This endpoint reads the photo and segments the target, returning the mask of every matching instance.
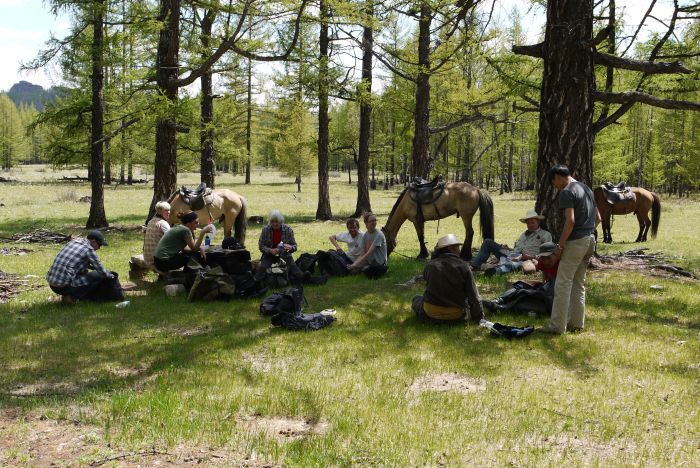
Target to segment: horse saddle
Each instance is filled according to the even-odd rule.
[[[605,195],[607,202],[612,205],[625,201],[634,201],[636,197],[634,193],[628,185],[623,180],[617,184],[614,184],[610,182],[606,182],[601,185],[601,187]]]
[[[203,209],[206,205],[211,203],[212,193],[212,189],[208,188],[205,183],[201,183],[196,189],[191,189],[183,185],[179,190],[179,194],[184,203],[188,205],[192,211],[197,211]]]
[[[413,181],[409,183],[408,188],[409,195],[413,201],[419,205],[433,203],[443,194],[444,190],[445,182],[441,180],[441,175],[437,175],[433,180],[429,181],[416,177]]]

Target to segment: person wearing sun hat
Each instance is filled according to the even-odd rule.
[[[412,308],[419,320],[429,323],[453,323],[463,321],[468,313],[472,320],[479,321],[483,316],[483,311],[480,299],[469,263],[460,257],[461,242],[453,233],[440,238],[437,243],[431,259],[424,268],[423,276],[427,284],[424,294],[415,296],[412,301]]]
[[[73,304],[91,293],[104,279],[113,279],[112,273],[103,266],[95,251],[108,244],[102,232],[98,230],[92,230],[83,238],[77,238],[72,240],[65,245],[56,257],[47,274],[47,280],[52,291],[62,296],[62,303]]]
[[[550,233],[539,226],[544,217],[531,208],[519,221],[527,225],[527,229],[518,238],[513,249],[508,248],[508,246],[496,243],[493,239],[485,239],[476,255],[472,260],[471,264],[473,269],[480,269],[482,265],[492,254],[499,258],[499,264],[495,269],[487,270],[487,274],[501,274],[520,269],[527,273],[535,273],[535,264],[533,260],[538,255],[540,244],[553,241]]]

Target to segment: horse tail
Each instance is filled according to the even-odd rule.
[[[652,219],[651,234],[652,238],[656,238],[658,230],[660,220],[661,204],[659,196],[655,192],[650,192],[653,198],[652,207]]]
[[[243,197],[241,197],[241,209],[235,219],[234,224],[234,237],[238,240],[244,245],[246,235],[247,227],[247,206],[246,199]]]
[[[479,202],[480,220],[481,234],[483,239],[495,239],[494,216],[494,211],[493,202],[487,191],[479,189]]]

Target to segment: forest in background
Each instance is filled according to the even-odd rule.
[[[56,165],[85,165],[93,187],[93,205],[88,226],[108,225],[100,194],[103,183],[132,183],[134,165],[149,167],[154,175],[154,200],[165,198],[175,187],[177,170],[199,170],[208,186],[215,186],[217,170],[245,174],[247,184],[254,175],[250,167],[274,167],[297,180],[299,191],[311,176],[319,181],[318,220],[332,217],[328,194],[328,172],[342,173],[358,187],[357,213],[371,208],[370,189],[436,175],[501,192],[537,189],[543,162],[542,116],[546,54],[525,43],[522,20],[515,8],[506,25],[492,22],[494,3],[480,0],[437,1],[247,0],[243,2],[166,0],[137,3],[120,0],[71,1],[53,0],[46,7],[71,15],[72,27],[69,36],[52,39],[27,68],[59,67],[63,90],[40,112],[28,104],[16,105],[6,94],[0,95],[0,157],[4,170],[25,162],[44,162]],[[660,32],[640,42],[637,25],[629,25],[613,0],[577,2],[531,2],[530,7],[547,11],[549,26],[555,8],[590,16],[594,69],[595,105],[592,112],[592,176],[580,178],[590,183],[621,180],[653,190],[682,196],[698,190],[700,183],[700,115],[696,112],[700,98],[700,5],[674,1],[673,17],[661,20],[653,15],[654,0],[649,1],[643,21],[663,23]],[[561,106],[562,122],[571,116],[571,108]],[[579,80],[569,69],[571,83]],[[576,170],[576,162],[563,159]]]

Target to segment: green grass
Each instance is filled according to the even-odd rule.
[[[310,311],[336,307],[338,321],[331,327],[314,333],[294,333],[271,328],[267,319],[258,315],[258,300],[189,304],[183,297],[167,298],[160,287],[154,285],[147,296],[133,297],[131,307],[119,310],[112,304],[80,304],[69,308],[46,301],[51,293],[42,278],[60,246],[30,245],[35,251],[25,256],[0,256],[0,270],[38,277],[29,289],[0,308],[0,393],[0,407],[17,408],[54,419],[71,419],[102,427],[111,446],[124,450],[165,449],[186,445],[226,449],[293,466],[348,465],[582,465],[697,465],[700,461],[700,290],[697,283],[604,270],[590,273],[586,332],[558,337],[533,335],[522,341],[495,340],[476,326],[425,326],[411,316],[410,300],[422,287],[396,287],[423,269],[421,262],[398,255],[391,256],[389,275],[375,282],[359,277],[331,279],[327,285],[305,289]],[[0,237],[42,226],[75,234],[83,233],[88,204],[57,201],[65,190],[74,190],[78,197],[89,194],[89,185],[48,183],[13,173],[12,177],[35,183],[0,185]],[[253,185],[244,186],[240,177],[224,175],[216,183],[242,193],[249,201],[249,215],[265,215],[271,208],[279,207],[294,227],[301,251],[328,248],[327,236],[342,230],[342,221],[314,222],[316,185],[304,185],[300,195],[289,180],[255,171]],[[700,228],[700,203],[664,199],[659,237],[645,245],[672,257],[672,263],[694,269],[700,268],[697,233]],[[107,188],[107,215],[112,226],[131,228],[142,223],[151,195],[150,186]],[[329,424],[325,434],[285,440],[246,430],[240,419],[254,415],[295,417]],[[485,392],[467,394],[426,392],[417,397],[407,390],[417,377],[452,371],[484,382]],[[516,220],[534,204],[532,193],[495,197],[497,240],[512,244],[523,226]],[[129,256],[141,251],[142,236],[134,229],[108,232],[109,246],[98,252],[106,265],[126,277]],[[354,211],[355,189],[340,177],[331,179],[332,208],[339,219]],[[75,393],[22,399],[5,394],[19,385],[68,383]],[[612,232],[618,242],[600,250],[614,252],[635,247],[636,219],[617,216]],[[427,224],[426,240],[431,247],[439,236],[452,232],[462,234],[461,220],[452,218]],[[383,224],[398,192],[372,191],[372,206]],[[399,235],[398,253],[411,258],[419,249],[412,226],[406,224]],[[507,278],[477,278],[482,297],[492,298],[507,287]],[[493,317],[503,323],[544,325],[546,319],[501,314]],[[27,464],[26,454],[0,448],[0,464]],[[249,228],[248,246],[254,250],[260,226]],[[179,182],[196,183],[197,174],[182,174]]]

